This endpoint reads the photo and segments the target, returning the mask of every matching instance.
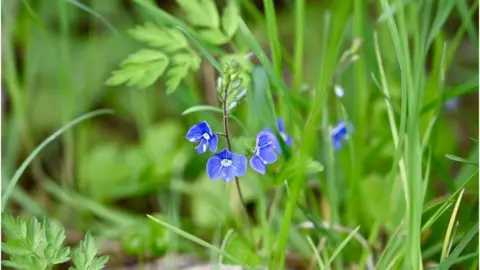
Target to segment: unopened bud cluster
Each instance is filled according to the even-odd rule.
[[[224,71],[222,76],[217,79],[217,90],[219,97],[220,101],[225,104],[228,112],[232,111],[246,96],[248,92],[246,88],[242,85],[243,81],[241,77],[241,67],[239,63],[235,61],[233,61],[225,65]]]

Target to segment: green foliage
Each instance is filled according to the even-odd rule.
[[[2,251],[9,255],[9,260],[2,261],[2,265],[17,269],[51,269],[55,265],[67,262],[70,258],[70,247],[64,247],[63,243],[65,239],[65,230],[60,225],[45,218],[42,224],[34,217],[30,218],[29,223],[19,217],[15,218],[10,215],[3,215],[2,220],[2,227],[7,240],[2,243]],[[74,249],[71,256],[73,261],[77,267],[72,269],[102,269],[108,259],[107,255],[100,258],[95,258],[98,249],[94,242],[93,238],[88,232],[86,238],[78,247]]]
[[[70,267],[69,270],[82,270],[86,269],[93,270],[98,270],[103,269],[105,264],[109,260],[109,256],[95,257],[98,251],[98,246],[93,237],[90,233],[87,233],[85,239],[80,242],[79,246],[73,249],[72,254],[72,260],[75,266],[76,267]]]
[[[147,21],[143,26],[136,27],[127,32],[136,40],[156,49],[141,49],[127,57],[120,65],[119,69],[112,72],[111,77],[107,80],[106,84],[111,86],[125,84],[131,87],[145,88],[151,85],[160,77],[165,74],[167,93],[171,93],[176,90],[182,81],[188,76],[189,72],[193,72],[199,69],[201,61],[200,56],[189,45],[183,32],[173,26],[159,25]],[[222,45],[230,41],[238,28],[238,19],[239,11],[235,1],[229,1],[220,19],[219,13],[213,0],[178,0],[177,2],[182,10],[188,23],[199,28],[198,32],[200,37],[212,45]]]

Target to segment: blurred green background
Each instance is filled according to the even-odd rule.
[[[198,254],[208,258],[208,252],[184,240],[165,237],[166,231],[151,225],[144,214],[159,213],[171,223],[209,241],[219,237],[216,219],[225,214],[229,224],[242,215],[229,212],[215,200],[223,197],[227,188],[223,183],[210,181],[203,170],[207,156],[198,156],[184,136],[189,127],[201,120],[213,121],[220,116],[207,113],[181,115],[184,110],[195,105],[217,103],[211,91],[217,76],[209,62],[204,59],[199,70],[189,75],[176,91],[167,95],[162,78],[146,90],[123,86],[111,87],[104,83],[127,55],[144,46],[124,33],[128,29],[153,19],[139,5],[127,0],[46,0],[28,1],[4,0],[2,7],[2,184],[11,177],[20,164],[39,143],[69,121],[90,111],[105,108],[114,109],[114,114],[97,116],[70,129],[42,151],[25,172],[14,191],[8,212],[25,217],[32,215],[47,216],[61,221],[68,231],[67,242],[76,243],[88,229],[102,237],[102,251],[112,256],[111,265],[135,264],[139,257],[149,259],[163,256],[167,250]],[[387,40],[388,35],[377,20],[382,13],[378,1],[364,1],[366,28],[360,56],[367,68],[364,76],[369,90],[368,104],[360,104],[357,95],[358,74],[350,67],[342,74],[338,82],[345,90],[344,104],[354,121],[359,107],[365,107],[366,124],[354,142],[364,144],[362,158],[354,161],[362,164],[362,179],[357,196],[362,198],[355,213],[346,215],[345,223],[354,227],[358,224],[364,225],[361,230],[366,236],[381,225],[374,242],[381,249],[397,224],[387,213],[395,213],[397,204],[386,192],[384,180],[390,171],[393,153],[384,100],[370,76],[378,73],[373,48],[372,30],[378,26],[382,52],[394,102],[401,102],[400,85],[394,50]],[[473,8],[474,14],[446,73],[445,90],[463,94],[450,99],[449,105],[441,107],[432,142],[431,182],[426,203],[448,198],[477,168],[463,165],[445,158],[446,153],[478,161],[478,144],[470,138],[478,138],[478,10]],[[322,40],[323,12],[330,6],[330,1],[306,1],[303,72],[304,83],[313,84],[318,74],[319,44]],[[275,1],[280,39],[286,55],[293,54],[294,30],[293,1]],[[269,49],[262,1],[240,1],[242,16],[268,53]],[[467,187],[459,217],[464,232],[478,217],[478,181],[477,173]],[[449,217],[447,213],[424,235],[425,261],[436,260]],[[442,41],[450,42],[466,19],[456,5],[441,30]],[[433,45],[426,62],[425,73],[436,72],[443,42]],[[179,12],[175,1],[155,1],[160,8],[175,15]],[[295,259],[301,262],[297,269],[305,269],[305,248],[294,247]],[[255,184],[245,185],[245,193],[252,209],[256,209],[254,201],[248,199],[254,195]],[[431,101],[438,97],[434,84],[426,86],[434,90],[426,91],[425,99]],[[327,212],[321,189],[313,199]],[[292,84],[292,69],[285,68],[283,76],[288,86]],[[250,173],[247,183],[262,182],[261,177]],[[343,46],[346,51],[355,36],[351,31],[347,31],[348,41]],[[298,140],[302,133],[298,124],[291,132]],[[248,48],[239,45],[236,52],[240,55],[248,53]],[[467,7],[478,6],[478,1],[460,1]],[[241,107],[238,114],[243,120],[246,116],[248,108]],[[347,163],[352,156],[343,153],[339,159]],[[224,46],[225,50],[232,52],[230,46]],[[345,177],[351,172],[344,169]]]

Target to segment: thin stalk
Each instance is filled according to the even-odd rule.
[[[223,120],[224,132],[224,136],[226,140],[228,149],[231,153],[232,151],[231,142],[230,138],[229,125],[228,120],[229,116],[227,106],[228,95],[228,91],[230,87],[230,83],[224,90],[223,97],[222,106],[223,104]],[[250,223],[248,211],[246,207],[246,203],[243,196],[238,177],[236,175],[235,179],[235,183],[237,192],[241,202],[246,218],[249,228],[253,228],[252,227]],[[254,244],[254,240],[253,235],[252,233],[251,236],[252,244]],[[250,231],[253,233],[251,230]]]

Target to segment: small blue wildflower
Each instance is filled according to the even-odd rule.
[[[198,153],[205,153],[208,147],[213,153],[217,150],[218,142],[218,136],[214,133],[210,127],[207,122],[203,121],[191,127],[187,133],[186,138],[191,142],[200,142],[196,148]]]
[[[226,182],[230,181],[238,177],[242,176],[246,173],[247,165],[247,159],[245,156],[236,154],[231,152],[227,149],[223,149],[221,152],[217,153],[207,161],[206,167],[209,178],[213,180],[217,180],[218,178],[222,178]]]
[[[268,131],[261,131],[257,136],[256,140],[256,144],[254,154],[250,160],[250,164],[252,168],[259,173],[265,174],[267,164],[273,163],[277,161],[277,155],[275,152],[276,144],[278,144],[277,140],[274,134]]]
[[[348,139],[348,131],[352,131],[354,126],[350,125],[350,126],[348,130],[347,131],[347,126],[344,120],[342,120],[332,129],[331,133],[333,145],[334,149],[337,150],[341,149],[343,145],[343,141]]]
[[[277,119],[277,127],[279,132],[285,143],[289,148],[292,144],[293,139],[289,136],[287,134],[285,129],[285,125],[283,119]]]

